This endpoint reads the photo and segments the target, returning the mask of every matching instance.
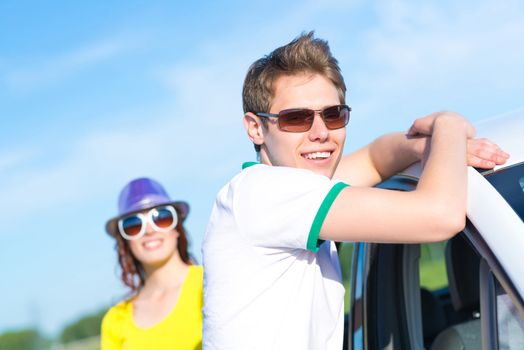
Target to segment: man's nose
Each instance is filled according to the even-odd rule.
[[[319,112],[315,112],[315,115],[313,123],[311,128],[309,131],[309,139],[312,141],[319,141],[321,142],[326,141],[329,135],[329,130],[325,124],[323,119],[320,115]]]

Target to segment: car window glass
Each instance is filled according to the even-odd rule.
[[[486,174],[485,177],[497,190],[505,199],[508,203],[524,222],[524,163],[520,163],[501,170]]]
[[[481,326],[479,296],[479,269],[480,259],[466,235],[462,233],[455,236],[446,242],[421,245],[420,268],[421,300],[422,322],[425,348],[435,350],[462,349],[481,349]]]
[[[345,314],[349,314],[350,287],[351,269],[351,265],[353,253],[354,243],[347,242],[343,242],[338,245],[339,258],[341,269],[342,277],[342,281],[346,292],[345,295],[344,305],[345,309]]]
[[[419,269],[420,286],[431,291],[442,289],[448,285],[448,281],[445,263],[445,242],[437,242],[439,243],[421,244],[420,268]]]
[[[424,348],[429,349],[436,336],[447,326],[444,304],[450,305],[447,290],[448,281],[447,277],[445,257],[445,242],[425,244],[420,244],[419,275],[421,305],[423,336]],[[448,306],[448,310],[452,307]]]
[[[497,324],[499,349],[504,350],[509,350],[524,349],[524,320],[507,294],[497,281],[495,281],[496,289]]]

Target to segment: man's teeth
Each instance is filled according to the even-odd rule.
[[[331,155],[331,152],[316,152],[312,153],[308,153],[304,155],[305,158],[310,159],[327,158]]]

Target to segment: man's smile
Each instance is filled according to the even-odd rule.
[[[325,159],[330,157],[333,152],[331,151],[316,151],[318,152],[303,153],[301,154],[302,156],[303,157],[310,160]]]

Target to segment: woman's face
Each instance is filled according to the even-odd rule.
[[[160,266],[175,255],[173,254],[178,254],[177,245],[177,240],[179,236],[179,232],[175,228],[168,231],[158,231],[152,226],[150,222],[146,223],[145,233],[141,238],[129,241],[130,250],[136,259],[140,261],[146,270],[150,267]]]

